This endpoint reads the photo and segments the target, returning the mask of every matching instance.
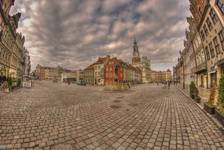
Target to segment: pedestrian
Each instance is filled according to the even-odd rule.
[[[169,90],[170,88],[171,82],[169,81],[167,81],[168,87]]]

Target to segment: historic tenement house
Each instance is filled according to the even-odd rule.
[[[22,78],[23,75],[25,70],[28,71],[30,70],[30,61],[29,54],[25,48],[24,46],[25,38],[21,33],[17,33],[16,30],[18,27],[18,23],[21,15],[22,14],[18,13],[12,16],[9,14],[10,10],[10,9],[14,4],[14,0],[1,0],[0,3],[0,76],[6,78],[10,77],[15,78]],[[29,74],[27,71],[27,75]]]
[[[135,38],[133,45],[133,50],[132,65],[135,67],[139,68],[141,70],[142,74],[141,77],[142,75],[142,83],[148,83],[152,81],[151,78],[151,69],[150,60],[146,57],[148,56],[142,56],[141,58],[140,54],[138,44]]]
[[[178,58],[178,63],[175,67],[175,72],[180,74],[173,75],[183,84],[183,88],[186,88],[186,82],[190,83],[189,82],[189,76],[185,76],[188,74],[189,68],[188,66],[191,66],[191,81],[195,82],[199,90],[199,95],[206,101],[208,100],[210,89],[214,87],[218,87],[220,78],[224,73],[224,12],[224,0],[190,0],[191,6],[190,4],[190,9],[193,17],[188,17],[187,20],[189,24],[189,32],[186,32],[186,36],[189,46],[182,51],[179,60]],[[189,47],[192,47],[192,55],[187,55],[186,51],[191,51]],[[190,61],[183,61],[189,59],[190,57]]]

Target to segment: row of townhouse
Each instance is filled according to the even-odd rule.
[[[49,80],[66,81],[68,80],[77,81],[79,76],[79,71],[75,71],[66,69],[59,66],[55,67],[51,67],[43,66],[39,64],[36,67],[35,73],[35,77],[40,80]]]
[[[177,64],[173,69],[174,74],[173,75],[174,80],[179,81],[182,87],[188,91],[189,91],[189,86],[192,81],[195,82],[199,90],[199,94],[204,101],[208,100],[210,93],[210,89],[214,87],[215,88],[219,86],[219,81],[220,77],[224,74],[224,0],[190,0],[190,10],[193,16],[186,18],[189,24],[189,28],[186,32],[186,39],[184,42],[184,49],[180,52],[180,56]]]
[[[108,56],[101,58],[101,57],[94,63],[89,66],[83,70],[83,80],[84,80],[86,84],[97,85],[110,85],[116,83],[141,83],[141,71],[140,69],[122,61],[122,60],[116,58],[112,58],[109,56]]]
[[[154,82],[163,82],[172,81],[172,74],[171,70],[167,69],[166,71],[152,71],[151,74],[151,80]]]
[[[14,4],[15,0],[0,0],[0,80],[2,80],[10,77],[18,79],[18,78],[22,78],[23,75],[29,75],[31,66],[29,53],[25,47],[24,48],[25,38],[21,33],[17,33],[18,24],[21,14],[22,13],[18,13],[12,16],[9,14],[11,8]]]

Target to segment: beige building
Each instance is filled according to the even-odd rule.
[[[216,0],[210,0],[210,1],[206,3],[206,6],[204,10],[203,15],[200,22],[199,23],[198,27],[200,31],[201,36],[203,45],[205,50],[205,53],[207,61],[207,68],[208,72],[207,79],[207,88],[218,87],[219,83],[219,80],[224,71],[224,66],[223,68],[224,61],[224,57],[223,53],[224,49],[224,32],[223,13],[223,9],[219,6],[222,2],[222,6],[224,3],[222,0],[214,1]]]
[[[61,75],[61,80],[62,82],[67,80],[76,82],[78,77],[78,71],[77,71],[66,70],[62,72]]]
[[[224,27],[224,22],[223,18],[224,12],[224,0],[198,0],[196,1],[190,1],[191,4],[190,9],[193,17],[188,18],[189,27],[190,31],[186,32],[186,36],[185,49],[181,53],[180,59],[178,59],[178,63],[175,68],[176,78],[178,71],[183,73],[179,73],[179,77],[181,82],[183,82],[183,86],[188,84],[190,80],[195,82],[199,90],[199,94],[201,98],[207,101],[209,97],[210,89],[213,87],[217,88],[219,84],[219,79],[224,73]]]
[[[30,64],[30,62],[26,62],[26,58],[30,54],[24,52],[27,50],[24,47],[25,38],[21,33],[17,33],[16,30],[18,27],[18,23],[21,15],[22,14],[18,13],[12,16],[9,13],[10,9],[14,4],[14,0],[2,0],[1,5],[2,9],[0,17],[0,76],[3,77],[21,78],[24,74],[25,67],[31,67],[29,66],[24,66]]]
[[[136,40],[134,41],[133,52],[132,64],[135,68],[136,67],[140,69],[142,73],[141,78],[142,76],[142,83],[150,83],[152,81],[151,78],[151,71],[150,60],[145,56],[144,55],[141,59],[140,55],[137,42]]]
[[[167,69],[169,70],[163,71],[152,71],[151,74],[151,78],[152,82],[161,82],[168,81],[172,81],[172,74],[171,70]]]
[[[60,81],[66,77],[64,76],[69,76],[67,77],[73,76],[73,71],[66,69],[63,68],[59,66],[55,67],[52,67],[42,66],[38,64],[36,67],[35,74],[36,78],[40,80],[56,80]],[[62,78],[62,74],[64,75]]]
[[[91,65],[89,66],[83,70],[83,80],[86,84],[93,85],[95,84],[94,67],[94,65]]]
[[[93,64],[94,68],[94,81],[95,83],[93,84],[98,85],[104,85],[105,83],[104,79],[105,77],[105,66],[109,60],[110,58],[110,56],[105,56],[107,57],[101,57],[103,58],[99,57],[98,60]]]

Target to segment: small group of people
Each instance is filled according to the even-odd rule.
[[[164,81],[163,84],[165,89],[167,87],[169,90],[171,86],[171,82],[173,81]]]
[[[163,84],[165,89],[167,87],[169,90],[173,82],[173,85],[177,86],[178,82],[177,81],[173,81],[169,80],[171,81],[166,81],[156,82],[158,86],[161,82],[162,86]]]

